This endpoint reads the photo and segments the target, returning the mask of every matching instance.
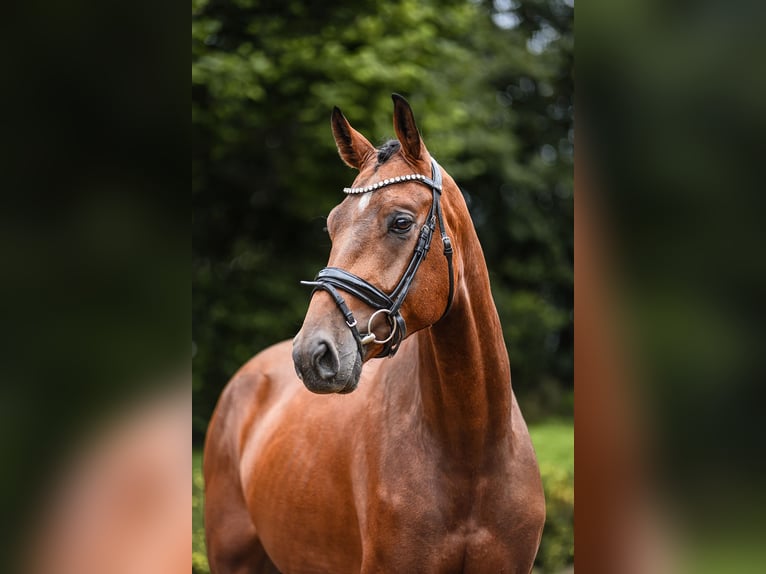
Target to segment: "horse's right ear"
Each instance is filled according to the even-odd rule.
[[[363,135],[358,132],[351,126],[337,106],[333,109],[331,121],[333,134],[340,156],[345,163],[351,167],[358,169],[360,168],[368,154],[375,151],[374,147]]]
[[[392,98],[394,105],[394,126],[397,137],[400,143],[403,154],[410,162],[415,163],[422,159],[427,157],[427,152],[421,138],[415,122],[414,115],[410,106],[406,99],[399,94],[393,93]]]

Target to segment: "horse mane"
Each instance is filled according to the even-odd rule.
[[[378,148],[378,152],[377,163],[376,168],[382,165],[394,155],[401,148],[399,140],[393,139],[387,141]]]

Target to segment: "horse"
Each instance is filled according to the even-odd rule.
[[[257,354],[235,374],[221,394],[209,426],[204,453],[206,543],[210,568],[216,574],[245,573],[530,573],[539,546],[546,513],[539,469],[525,422],[512,389],[509,361],[481,247],[464,199],[456,183],[428,153],[406,99],[393,93],[395,139],[376,149],[335,106],[331,118],[332,131],[341,159],[359,174],[326,220],[332,246],[328,263],[308,285],[314,287],[305,318],[294,340],[281,342]],[[441,249],[430,249],[432,237],[441,237]]]

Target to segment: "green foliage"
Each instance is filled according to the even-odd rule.
[[[559,389],[565,395],[572,387],[572,148],[573,144],[572,9],[561,0],[525,0],[506,2],[416,0],[313,2],[307,0],[192,0],[192,64],[193,328],[194,442],[199,445],[219,392],[239,366],[261,349],[298,332],[309,296],[298,280],[311,278],[326,261],[330,244],[323,230],[325,214],[342,199],[338,190],[352,181],[354,175],[338,158],[328,125],[332,106],[340,106],[353,125],[377,144],[392,135],[390,93],[396,91],[409,98],[428,147],[459,183],[468,202],[485,252],[512,362],[514,386],[523,404],[532,402],[543,387]]]
[[[203,515],[204,505],[204,482],[202,472],[202,452],[195,451],[193,454],[192,479],[192,562],[193,574],[207,574],[210,572],[206,554]]]
[[[544,573],[554,573],[560,571],[574,560],[574,492],[572,475],[564,470],[553,467],[546,467],[543,471],[543,482],[546,500],[546,518],[545,527],[541,544],[536,561]]]
[[[545,573],[557,573],[574,560],[574,430],[571,421],[549,421],[539,424],[530,426],[530,432],[537,455],[544,487],[546,503],[546,521],[542,541],[535,564]]]

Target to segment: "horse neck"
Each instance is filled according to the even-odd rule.
[[[460,271],[453,305],[448,315],[430,328],[418,334],[418,350],[421,368],[419,385],[426,425],[458,459],[475,467],[481,457],[491,457],[493,448],[506,446],[510,431],[510,418],[512,398],[509,362],[498,315],[491,292],[484,256],[472,224],[463,233],[459,243]]]

